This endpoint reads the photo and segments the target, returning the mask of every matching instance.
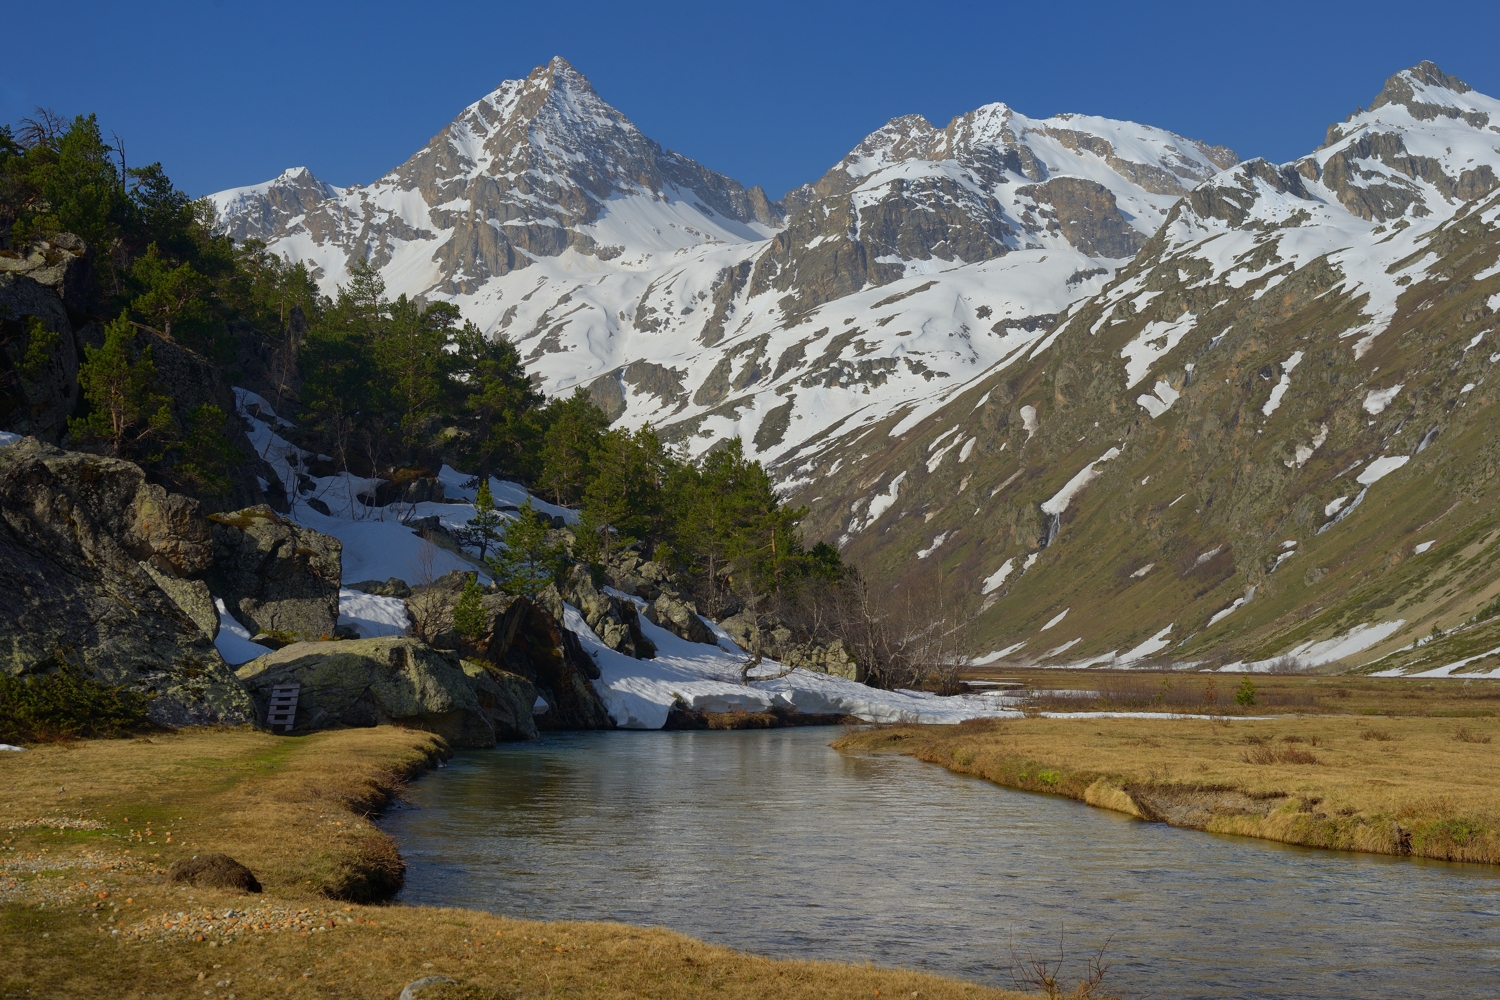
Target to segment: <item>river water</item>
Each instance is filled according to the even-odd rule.
[[[409,861],[405,903],[462,906],[528,919],[610,920],[672,928],[703,940],[772,956],[876,962],[1008,986],[1013,953],[1056,953],[1063,933],[1066,982],[1082,974],[1087,957],[1108,940],[1109,992],[1172,998],[1500,997],[1500,873],[1489,868],[1303,849],[1146,823],[1063,799],[1008,790],[904,757],[842,754],[826,747],[839,730],[809,728],[740,732],[597,732],[548,735],[538,742],[463,753],[410,789],[411,807],[393,811],[383,823]]]

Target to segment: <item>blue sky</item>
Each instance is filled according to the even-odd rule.
[[[938,124],[984,103],[1000,100],[1033,117],[1071,111],[1137,120],[1278,161],[1300,156],[1320,143],[1327,125],[1370,101],[1389,74],[1427,57],[1487,94],[1500,95],[1500,3],[1091,3],[1047,4],[955,3],[675,2],[422,4],[208,0],[190,3],[75,3],[17,5],[3,16],[10,42],[0,63],[0,121],[14,122],[39,104],[65,114],[96,111],[105,130],[123,136],[131,163],[160,160],[179,185],[195,195],[267,179],[289,166],[304,165],[335,185],[370,181],[405,159],[471,101],[559,53],[589,77],[601,95],[659,142],[775,196],[815,178],[887,118],[918,112]]]

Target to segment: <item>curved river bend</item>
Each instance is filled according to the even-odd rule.
[[[397,810],[383,823],[410,862],[403,903],[470,907],[527,919],[610,920],[672,928],[710,942],[773,956],[875,962],[1009,986],[1012,950],[1056,953],[1059,930],[1066,933],[1066,982],[1081,974],[1086,956],[1110,938],[1108,992],[1165,997],[1500,997],[1500,872],[1485,868],[1302,849],[1145,823],[1060,798],[1010,791],[905,757],[844,755],[826,747],[839,731],[823,728],[730,732],[604,732],[549,735],[539,742],[463,753],[410,789],[413,808]]]

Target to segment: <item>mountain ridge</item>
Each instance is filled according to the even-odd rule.
[[[642,185],[573,185],[565,212],[531,198],[534,175],[563,176],[530,160],[510,199],[464,194],[490,187],[496,161],[485,144],[515,151],[550,99],[561,93],[559,115],[590,121],[610,137],[634,131],[564,60],[557,59],[469,106],[405,164],[367,187],[333,188],[303,172],[213,196],[224,232],[267,240],[277,252],[311,263],[330,292],[356,256],[368,252],[393,294],[447,298],[488,331],[512,337],[548,394],[586,385],[608,414],[632,427],[648,421],[694,453],[736,434],[767,461],[785,464],[814,436],[862,427],[881,406],[913,400],[964,381],[1031,338],[1148,237],[1177,194],[1160,177],[1206,176],[1234,155],[1147,126],[1074,116],[1035,121],[993,104],[936,129],[918,115],[892,119],[816,182],[775,203],[724,178],[720,199],[661,183],[664,167]],[[591,146],[595,183],[628,159],[612,139]],[[899,315],[855,326],[857,312],[900,302]],[[551,156],[585,132],[543,129]],[[659,165],[677,154],[654,152],[630,162]]]

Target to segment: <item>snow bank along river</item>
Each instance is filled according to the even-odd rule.
[[[1011,949],[1056,953],[1059,929],[1066,927],[1066,974],[1081,975],[1085,957],[1112,935],[1107,991],[1133,996],[1278,998],[1491,996],[1500,994],[1500,872],[1484,867],[1310,850],[1150,824],[1060,798],[1015,792],[902,757],[844,755],[826,747],[838,729],[554,733],[537,742],[463,753],[410,789],[411,806],[384,821],[410,863],[402,902],[476,908],[528,919],[612,920],[669,927],[713,943],[780,957],[876,962],[1008,986]]]

